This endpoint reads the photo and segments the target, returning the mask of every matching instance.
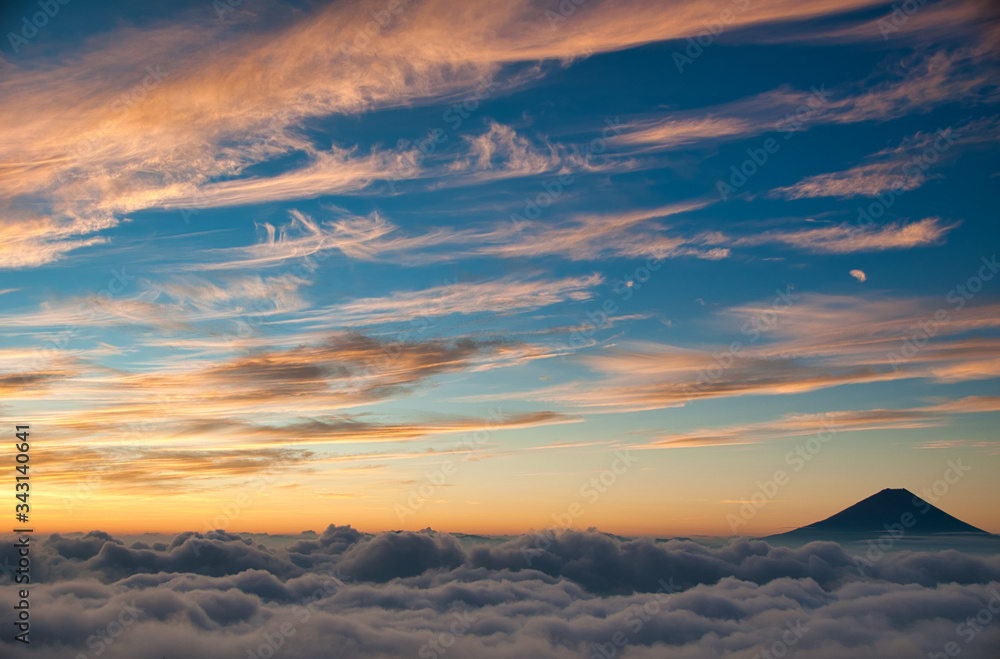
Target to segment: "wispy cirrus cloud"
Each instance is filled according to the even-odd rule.
[[[363,298],[301,316],[296,322],[306,323],[311,328],[327,326],[339,327],[410,321],[419,318],[487,313],[508,314],[534,310],[567,301],[581,302],[593,298],[593,289],[604,282],[604,276],[595,273],[587,276],[552,279],[525,279],[508,277],[482,282],[454,282],[417,291],[398,291],[389,296],[373,298]]]
[[[240,177],[227,181],[172,187],[152,206],[177,207],[213,207],[310,198],[333,194],[356,194],[369,189],[373,181],[420,181],[426,186],[465,186],[562,170],[579,171],[638,167],[632,159],[620,160],[623,153],[611,154],[601,166],[546,140],[537,143],[494,121],[483,134],[462,137],[464,148],[427,157],[413,149],[372,149],[368,154],[357,154],[355,149],[335,146],[326,152],[303,144],[297,146],[309,156],[309,164],[269,177]],[[713,108],[703,108],[661,117],[637,117],[618,128],[609,140],[626,154],[708,145],[719,140],[734,140],[766,132],[802,130],[812,125],[862,122],[926,110],[933,105],[975,96],[991,83],[980,71],[967,71],[969,61],[979,57],[968,51],[942,51],[904,63],[905,73],[879,72],[872,77],[879,82],[862,86],[847,83],[834,90],[800,91],[785,87]],[[901,178],[906,162],[869,164],[849,178],[861,192],[888,185],[917,187],[923,179]],[[786,119],[804,107],[810,110],[804,118]],[[837,195],[851,196],[847,182],[842,182]],[[655,161],[645,166],[658,166]]]
[[[656,221],[708,207],[713,201],[696,199],[655,208],[603,213],[571,213],[566,219],[555,221],[527,220],[461,228],[427,227],[423,233],[405,232],[377,211],[364,218],[338,211],[338,219],[320,221],[298,211],[291,211],[291,221],[279,227],[263,223],[261,240],[254,245],[208,250],[203,254],[209,261],[189,266],[193,269],[219,270],[276,266],[293,259],[301,259],[329,251],[338,251],[348,257],[363,260],[391,259],[408,265],[487,256],[497,258],[520,258],[552,255],[576,261],[613,257],[647,257],[670,258],[688,256],[706,259],[725,258],[729,253],[727,248],[714,245],[704,246],[713,239],[702,236],[690,237],[672,231]]]
[[[486,131],[475,136],[464,136],[460,144],[448,151],[443,148],[435,157],[429,158],[413,147],[391,149],[373,148],[368,154],[357,154],[356,150],[334,146],[328,152],[306,147],[309,163],[269,177],[243,177],[173,190],[155,204],[166,208],[199,209],[314,198],[340,194],[376,194],[371,185],[377,181],[389,181],[393,191],[397,182],[409,180],[418,182],[424,187],[460,187],[513,178],[531,176],[567,168],[575,170],[588,167],[586,159],[568,152],[567,148],[549,143],[539,145],[507,126],[493,122]]]
[[[627,257],[657,257],[692,256],[711,259],[723,258],[729,254],[725,249],[700,249],[698,240],[678,235],[672,235],[655,221],[707,207],[713,202],[706,200],[692,200],[657,208],[605,214],[576,214],[559,223],[521,220],[515,228],[518,233],[505,243],[481,247],[476,250],[480,254],[512,258],[555,255],[574,260],[586,260],[612,256]]]
[[[150,205],[183,209],[200,209],[235,206],[286,200],[309,199],[327,195],[344,194],[363,190],[376,180],[414,176],[403,160],[405,152],[377,151],[357,156],[353,150],[334,146],[328,152],[308,149],[310,162],[305,165],[270,177],[252,176],[211,183],[193,183],[165,191],[161,197]]]
[[[72,296],[47,300],[29,313],[17,309],[0,315],[0,328],[37,328],[72,327],[76,329],[95,327],[151,327],[170,335],[189,333],[223,333],[224,327],[219,323],[236,321],[251,316],[259,320],[304,309],[307,305],[299,290],[309,282],[303,278],[291,273],[269,276],[246,274],[228,274],[213,280],[191,275],[173,275],[157,283],[144,279],[142,289],[130,295],[102,295]]]
[[[467,339],[391,342],[351,333],[326,333],[324,338],[286,348],[257,349],[237,354],[179,361],[169,358],[130,372],[87,363],[76,363],[72,371],[61,368],[58,391],[50,390],[47,395],[59,396],[77,424],[91,414],[102,416],[115,409],[138,422],[145,418],[164,417],[164,403],[170,408],[169,414],[188,414],[205,419],[226,419],[246,414],[282,417],[294,401],[297,415],[322,414],[400,396],[436,376],[482,366],[493,358],[493,351],[500,341]],[[509,354],[495,355],[502,362],[510,359]],[[54,427],[62,423],[50,420]]]
[[[775,189],[768,196],[792,199],[823,197],[849,198],[854,197],[875,197],[886,191],[908,191],[920,187],[926,179],[923,171],[918,168],[914,171],[904,171],[907,164],[904,160],[895,160],[860,165],[843,172],[811,176],[791,186]]]
[[[405,447],[420,440],[468,434],[485,430],[493,432],[581,422],[580,418],[548,411],[512,414],[486,419],[453,416],[416,418],[401,422],[374,419],[371,415],[335,415],[275,425],[231,419],[205,419],[181,415],[142,426],[142,433],[130,433],[124,440],[101,436],[108,424],[135,424],[137,409],[111,408],[76,417],[71,415],[46,420],[56,433],[42,452],[48,466],[48,475],[56,486],[76,483],[81,468],[106,463],[109,455],[121,464],[97,471],[108,490],[118,492],[153,490],[164,493],[186,490],[215,490],[224,484],[280,469],[285,478],[326,470],[345,463],[362,462],[379,465],[408,460],[422,460],[459,453],[459,449],[429,449],[426,441],[417,448]],[[64,432],[69,427],[76,433],[95,433],[99,440],[83,448]],[[392,444],[384,449],[358,447]]]
[[[58,261],[66,257],[69,253],[82,248],[107,243],[110,238],[96,234],[119,225],[121,220],[111,218],[58,220],[52,217],[25,217],[18,219],[0,220],[0,269],[18,269],[35,267]]]
[[[681,117],[661,120],[653,119],[641,119],[635,120],[622,127],[622,135],[610,139],[614,143],[625,145],[644,145],[650,148],[659,148],[668,149],[691,144],[703,144],[716,139],[729,138],[751,134],[759,130],[760,126],[755,126],[751,119],[735,116],[723,117],[682,115]]]
[[[532,175],[550,171],[556,167],[560,161],[555,148],[548,144],[544,153],[531,141],[517,133],[513,128],[499,124],[493,121],[487,132],[477,136],[463,136],[463,140],[467,143],[469,151],[468,159],[464,161],[455,161],[448,166],[451,172],[470,170],[483,173],[476,177],[490,179]]]
[[[262,230],[261,240],[253,245],[212,249],[204,253],[209,261],[189,266],[193,269],[229,269],[256,268],[280,265],[292,259],[303,259],[330,250],[337,250],[350,257],[362,259],[370,259],[389,249],[392,242],[383,239],[398,228],[376,212],[364,217],[342,213],[337,220],[318,221],[307,215],[293,209],[289,213],[291,221],[279,227],[265,222],[257,227]]]
[[[477,257],[514,258],[556,256],[575,261],[595,260],[612,257],[664,259],[686,257],[715,260],[729,257],[733,248],[776,245],[818,253],[844,254],[915,248],[939,244],[960,224],[933,217],[909,223],[898,222],[870,228],[845,223],[797,230],[771,230],[745,235],[714,231],[691,234],[666,224],[661,220],[709,207],[711,200],[697,199],[656,208],[601,214],[574,213],[559,221],[522,220],[481,227],[452,228],[432,227],[421,233],[405,232],[376,211],[365,218],[342,213],[341,219],[318,221],[297,211],[291,211],[291,222],[279,228],[264,223],[262,240],[254,245],[210,250],[204,255],[213,260],[193,266],[207,271],[276,266],[329,251],[338,251],[348,257],[364,260],[394,259],[410,265]]]
[[[886,191],[904,192],[920,187],[928,177],[927,170],[955,153],[951,147],[985,144],[1000,139],[1000,125],[995,117],[964,123],[958,126],[944,128],[935,133],[920,132],[906,138],[897,146],[879,151],[869,156],[867,162],[844,171],[810,176],[793,185],[774,189],[767,196],[788,199],[827,197],[849,198],[854,197],[875,197]]]
[[[39,368],[34,368],[30,371],[23,371],[23,358],[19,364],[14,364],[10,371],[0,373],[0,392],[9,400],[31,398],[43,398],[50,394],[53,387],[66,382],[80,373],[71,359],[64,358],[59,360],[53,360]]]
[[[937,322],[933,336],[927,336],[920,323],[932,318],[942,303],[928,299],[886,299],[801,294],[801,299],[781,311],[777,321],[765,327],[759,319],[775,313],[770,305],[748,305],[724,310],[718,317],[726,325],[749,330],[736,334],[738,349],[733,350],[733,339],[700,347],[681,347],[650,341],[619,342],[614,346],[578,356],[600,379],[554,386],[510,395],[573,409],[600,413],[650,410],[681,406],[693,401],[752,395],[791,395],[845,385],[911,379],[926,379],[939,382],[975,381],[1000,376],[1000,362],[994,354],[1000,343],[996,338],[968,336],[971,331],[994,331],[1000,327],[1000,307],[992,303],[963,308],[961,314],[951,313],[947,322]],[[916,336],[927,341],[913,355],[904,349],[906,340]],[[755,343],[748,338],[755,330],[765,338]]]
[[[995,48],[997,42],[995,38],[1000,22],[991,0],[942,0],[934,3],[921,3],[918,11],[905,11],[901,5],[887,6],[883,13],[867,14],[845,13],[818,24],[768,26],[763,29],[751,29],[731,38],[734,43],[811,43],[842,44],[883,41],[924,47],[942,43],[967,44],[971,34],[975,36],[978,49],[987,50]]]
[[[780,245],[815,253],[841,254],[871,252],[915,248],[941,244],[949,232],[959,226],[959,222],[947,223],[940,218],[930,217],[914,222],[898,222],[867,228],[847,223],[809,229],[764,231],[753,235],[729,236],[719,233],[707,234],[703,239],[710,244],[723,244],[735,247],[767,245]]]
[[[965,100],[982,103],[994,103],[1000,98],[997,83],[983,65],[990,59],[986,54],[976,48],[955,48],[950,50],[939,49],[906,57],[873,71],[865,80],[830,86],[819,84],[808,90],[784,86],[724,104],[656,115],[625,117],[620,134],[610,139],[624,153],[677,150],[683,148],[712,146],[723,141],[733,141],[766,133],[778,133],[785,137],[814,126],[880,121],[926,111],[941,104]],[[936,135],[917,134],[896,151],[886,150],[872,156],[883,159],[858,172],[858,176],[888,175],[887,170],[900,174],[906,163],[901,161],[904,153],[916,153],[917,141],[938,139]]]
[[[350,143],[330,148],[312,143],[300,128],[306,120],[459,98],[477,88],[485,77],[495,77],[499,93],[525,82],[515,64],[561,61],[699,33],[719,11],[712,2],[689,0],[680,11],[664,12],[660,4],[647,0],[587,3],[563,29],[553,32],[544,10],[528,0],[501,5],[474,2],[456,18],[453,7],[437,0],[407,6],[391,29],[378,34],[378,48],[350,50],[378,3],[338,3],[304,12],[301,18],[277,17],[274,10],[236,15],[229,22],[169,20],[152,29],[120,28],[95,36],[68,59],[58,52],[31,65],[12,64],[0,90],[0,124],[19,128],[0,151],[4,202],[18,209],[4,223],[28,221],[27,209],[41,205],[54,222],[43,241],[53,258],[98,240],[71,236],[94,232],[93,225],[64,228],[69,219],[112,226],[117,218],[140,209],[185,206],[204,208],[359,191],[375,180],[410,177],[401,152],[389,150],[358,154]],[[497,124],[470,142],[470,177],[532,175],[546,166],[545,155]],[[784,0],[738,14],[734,27],[803,19],[869,6],[874,0],[830,0],[806,5]],[[266,176],[250,167],[296,155],[306,157],[307,165]],[[10,262],[24,268],[50,261],[19,259]],[[492,157],[505,150],[505,165],[497,166]],[[72,114],[56,109],[73,106]],[[444,14],[456,20],[441,23]]]
[[[656,435],[649,442],[633,447],[649,449],[757,444],[785,438],[811,435],[821,431],[840,433],[879,430],[903,430],[943,426],[947,424],[951,416],[958,414],[993,412],[1000,411],[1000,397],[970,397],[941,404],[899,409],[878,409],[833,411],[820,414],[789,414],[773,420],[756,423],[699,429],[691,432]]]
[[[981,452],[992,455],[1000,454],[1000,444],[994,441],[982,440],[956,439],[944,440],[931,440],[914,444],[909,448],[920,450],[947,450],[951,451],[965,449],[971,449],[977,452]]]
[[[41,409],[32,417],[47,428],[49,439],[43,452],[55,482],[74,483],[82,464],[105,463],[110,451],[121,463],[100,476],[112,492],[149,486],[165,493],[190,486],[216,488],[220,482],[268,471],[276,459],[284,470],[311,472],[347,460],[401,460],[427,458],[425,450],[392,448],[355,456],[341,447],[371,444],[398,444],[488,430],[493,431],[580,422],[579,418],[548,410],[500,412],[489,418],[455,414],[348,411],[407,396],[442,375],[504,367],[543,357],[547,352],[508,340],[459,338],[399,341],[381,340],[358,333],[325,333],[322,339],[306,343],[301,339],[284,348],[269,347],[221,357],[211,351],[200,357],[153,359],[130,372],[110,368],[88,358],[55,357],[32,373],[1,372],[0,387],[7,401],[59,400],[59,408]],[[32,351],[10,349],[0,353],[0,372],[17,365]],[[85,447],[77,441],[82,434],[89,438]]]

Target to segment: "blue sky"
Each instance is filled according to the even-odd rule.
[[[622,533],[763,534],[811,522],[884,487],[933,488],[957,459],[973,466],[938,504],[980,528],[1000,529],[999,514],[984,503],[997,475],[998,282],[995,277],[998,158],[997,22],[986,2],[928,2],[906,17],[890,5],[854,0],[801,3],[626,2],[548,3],[270,3],[247,0],[235,8],[209,3],[63,5],[30,39],[16,37],[38,9],[28,2],[5,9],[1,113],[6,133],[0,202],[0,383],[4,416],[41,434],[45,516],[54,529],[178,530],[209,525],[237,490],[269,473],[268,496],[226,522],[233,530],[290,532],[335,519],[375,530],[395,528],[512,532],[548,526],[577,499],[587,502],[571,524]],[[738,527],[728,521],[780,469],[791,480]],[[790,454],[830,433],[799,471]],[[603,474],[611,483],[591,502],[585,484]],[[81,493],[80,473],[98,474]]]

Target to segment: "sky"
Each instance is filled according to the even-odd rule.
[[[818,521],[885,487],[904,487],[972,525],[1000,533],[1000,509],[992,504],[1000,471],[1000,286],[997,237],[1000,120],[996,7],[973,0],[893,4],[860,0],[508,1],[220,2],[6,2],[0,26],[0,412],[7,426],[30,425],[35,531],[299,533],[337,523],[372,532],[399,529],[510,535],[545,528],[597,529],[621,535],[767,535]]]

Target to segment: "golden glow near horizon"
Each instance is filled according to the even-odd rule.
[[[61,4],[59,20],[3,57],[0,107],[0,421],[32,426],[32,501],[37,531],[237,531],[288,533],[346,523],[367,531],[426,528],[486,534],[592,527],[623,535],[768,535],[823,518],[885,487],[905,487],[976,526],[1000,533],[1000,509],[987,505],[1000,465],[995,427],[1000,405],[1000,285],[996,238],[997,114],[995,102],[997,31],[978,2],[941,3],[921,10],[888,38],[866,16],[880,6],[871,0],[770,1],[713,1],[589,0],[564,16],[528,0],[420,1],[395,4],[344,2],[294,9],[265,2],[216,17],[211,9],[134,6],[119,25]],[[973,467],[939,494],[933,487],[961,459]],[[720,20],[735,41],[717,49],[703,31]],[[913,51],[909,41],[935,35],[943,45]],[[837,68],[815,45],[844,49]],[[774,70],[775,47],[788,70]]]

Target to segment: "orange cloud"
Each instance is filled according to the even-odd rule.
[[[223,23],[195,21],[143,30],[124,28],[93,37],[70,58],[57,54],[43,66],[9,66],[0,90],[0,125],[18,127],[0,147],[2,203],[17,210],[1,222],[7,227],[32,219],[24,209],[43,204],[52,219],[37,243],[44,247],[32,260],[6,250],[5,262],[27,268],[102,239],[92,234],[137,209],[184,205],[217,206],[360,190],[376,179],[407,178],[403,151],[355,154],[349,145],[318,149],[296,129],[308,118],[350,114],[460,97],[495,76],[497,95],[526,82],[523,72],[507,71],[506,64],[564,60],[697,34],[720,10],[715,2],[691,0],[666,10],[658,1],[633,0],[624,4],[593,0],[554,30],[541,7],[527,0],[499,4],[478,0],[459,9],[440,0],[409,4],[371,48],[353,48],[359,30],[370,20],[368,3],[334,3],[276,27],[260,25],[250,12]],[[469,167],[503,176],[537,173],[557,161],[543,151],[535,151],[508,128],[496,125],[470,143]],[[740,11],[732,27],[805,19],[870,6],[875,0],[825,0],[809,3],[781,0]],[[308,161],[302,168],[272,177],[244,175],[249,166],[296,152]],[[493,160],[498,153],[505,161],[499,168]]]
[[[810,176],[793,185],[772,190],[767,196],[792,199],[822,197],[834,197],[847,198],[859,196],[874,197],[888,191],[899,193],[920,187],[927,179],[926,170],[932,165],[946,158],[955,145],[978,145],[997,141],[1000,137],[1000,126],[996,118],[963,123],[957,126],[944,128],[935,133],[918,133],[905,139],[896,147],[882,150],[868,157],[871,162],[840,172]]]
[[[593,298],[592,289],[604,282],[603,275],[594,274],[587,276],[549,280],[523,280],[507,277],[491,281],[471,283],[457,282],[418,291],[396,292],[389,296],[376,298],[361,298],[324,310],[303,320],[313,327],[330,326],[335,327],[379,323],[412,321],[446,315],[492,312],[504,314],[532,310],[566,301],[583,301]]]
[[[809,435],[821,432],[849,432],[896,429],[915,429],[947,425],[949,415],[1000,411],[1000,397],[987,398],[971,397],[939,405],[902,409],[882,409],[838,411],[819,414],[789,414],[775,420],[751,424],[702,429],[687,433],[675,433],[657,436],[653,441],[633,448],[676,448],[704,446],[755,444],[783,438]]]
[[[944,310],[944,300],[918,299],[891,300],[793,293],[792,303],[786,306],[750,305],[722,311],[719,318],[735,329],[732,340],[691,350],[653,342],[626,342],[578,357],[599,375],[585,383],[572,383],[511,395],[598,413],[660,409],[684,405],[690,401],[734,396],[796,394],[848,384],[923,378],[941,381],[965,381],[997,376],[996,353],[1000,340],[965,336],[968,331],[1000,328],[1000,305],[987,304],[950,311],[945,321],[934,320],[934,335],[928,336],[919,328]],[[927,339],[911,356],[904,348],[908,338]]]
[[[0,269],[14,269],[34,267],[61,260],[71,251],[108,242],[108,237],[92,235],[116,226],[121,222],[112,218],[58,220],[51,217],[16,217],[12,219],[0,220]]]
[[[959,222],[945,223],[940,218],[931,217],[911,223],[898,222],[870,228],[852,224],[845,224],[795,231],[766,231],[751,236],[731,237],[716,233],[705,238],[710,242],[735,246],[750,246],[778,244],[817,253],[834,253],[838,254],[870,252],[913,248],[939,244],[950,231],[959,226]]]

